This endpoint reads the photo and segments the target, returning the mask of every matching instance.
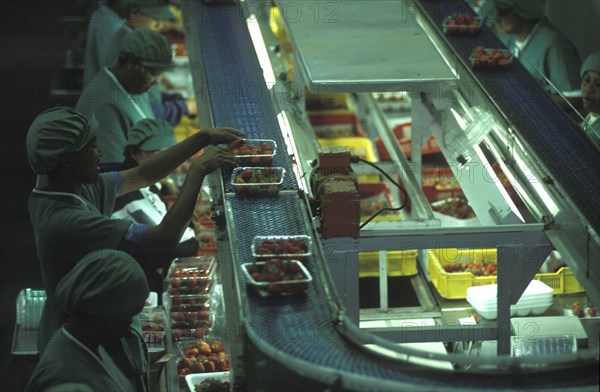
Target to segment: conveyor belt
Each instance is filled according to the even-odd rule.
[[[285,144],[271,103],[270,92],[266,89],[260,67],[240,9],[234,6],[203,5],[197,4],[198,26],[201,31],[199,39],[201,43],[206,74],[209,81],[207,85],[208,95],[212,103],[211,108],[215,126],[232,127],[242,130],[248,138],[272,139],[277,143],[278,151],[274,158],[273,166],[282,166],[286,172],[281,190],[297,190],[297,185],[292,172],[291,163],[286,153]],[[229,173],[225,174],[224,181],[226,192],[234,192]],[[224,23],[222,29],[211,30],[210,25]]]
[[[540,385],[551,383],[553,387],[572,387],[576,384],[589,386],[590,378],[578,377],[572,369],[548,374],[507,377],[499,378],[492,387],[489,376],[473,375],[458,378],[456,373],[428,368],[400,362],[375,360],[359,347],[346,341],[334,327],[324,291],[324,284],[314,266],[322,260],[309,259],[306,264],[315,279],[305,295],[263,299],[248,286],[246,290],[249,311],[247,328],[251,329],[266,343],[286,354],[326,369],[367,377],[376,380],[394,380],[421,386],[442,388],[449,385],[477,390],[500,388],[539,389]],[[261,89],[264,96],[268,96],[248,32],[239,5],[208,6],[196,0],[193,4],[194,14],[206,76],[212,86],[242,86],[251,84]],[[277,197],[265,198],[238,198],[233,194],[226,194],[226,200],[232,210],[239,264],[251,260],[250,245],[255,235],[306,234],[299,196],[294,192],[284,192]],[[222,100],[216,87],[208,89],[215,126],[232,126],[245,130],[249,136],[275,139],[283,148],[283,143],[270,100],[239,99]],[[286,168],[289,174],[286,184],[287,189],[295,189],[295,184],[288,182],[292,178],[290,164],[282,149],[276,158],[276,163]],[[589,369],[582,369],[587,374],[595,374]],[[599,383],[597,373],[594,382]]]
[[[540,86],[516,58],[508,69],[499,71],[475,71],[476,76],[486,91],[513,124],[551,173],[595,230],[600,234],[600,193],[598,189],[600,182],[600,154],[586,137],[580,127],[571,120],[552,100],[549,94]],[[469,66],[468,59],[475,47],[504,48],[504,44],[484,25],[479,33],[471,36],[445,36],[454,52]],[[439,29],[444,18],[454,12],[474,13],[465,2],[450,0],[419,0],[421,5]]]

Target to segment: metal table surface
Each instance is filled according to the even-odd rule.
[[[248,304],[246,329],[281,355],[335,374],[379,382],[383,380],[394,381],[395,385],[414,390],[418,387],[427,389],[448,387],[479,390],[483,388],[499,390],[533,388],[548,384],[556,388],[589,385],[590,377],[576,377],[573,370],[531,374],[495,378],[491,384],[489,374],[463,374],[460,378],[453,372],[437,370],[401,362],[381,360],[367,354],[362,346],[350,343],[336,328],[330,312],[327,298],[322,294],[324,282],[317,277],[305,296],[268,299],[263,298],[248,290],[243,297]],[[206,77],[211,83],[207,86],[214,126],[233,126],[245,130],[249,137],[271,138],[282,142],[277,121],[252,43],[239,4],[211,6],[193,0],[192,10]],[[255,235],[272,234],[305,234],[302,212],[299,206],[301,200],[295,192],[285,192],[278,197],[243,199],[227,194],[226,201],[231,207],[233,225],[237,241],[234,248],[239,250],[237,269],[247,257],[251,240]],[[233,88],[253,85],[261,99],[236,94]],[[310,259],[307,264],[312,273],[316,264],[325,260]],[[292,191],[297,189],[294,183],[287,183],[284,188]],[[291,163],[285,159],[279,162],[290,169]],[[222,95],[225,87],[229,88],[226,95]]]
[[[414,83],[422,87],[423,83],[455,80],[456,76],[418,23],[412,2],[403,0],[339,1],[325,3],[284,0],[279,2],[282,15],[286,22],[289,35],[306,78],[306,83],[311,91],[344,92],[405,91]]]

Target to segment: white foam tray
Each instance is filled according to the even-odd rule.
[[[227,381],[231,383],[230,372],[215,372],[211,373],[199,373],[186,375],[185,379],[190,392],[196,392],[195,385],[200,384],[204,380],[208,378],[212,378],[217,379],[224,382]]]

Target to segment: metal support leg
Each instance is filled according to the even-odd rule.
[[[379,259],[379,280],[380,302],[380,311],[384,312],[388,312],[388,283],[387,279],[388,275],[387,266],[387,251],[378,251]]]
[[[347,317],[358,325],[359,319],[359,302],[358,279],[358,254],[357,241],[352,238],[346,238],[344,237],[323,241],[323,247],[327,267],[335,284],[336,288],[341,300],[345,307],[345,313]]]
[[[519,299],[531,280],[539,270],[546,257],[552,249],[544,234],[540,233],[539,240],[534,243],[518,243],[514,245],[506,245],[498,247],[497,270],[498,279],[497,280],[498,300],[497,304],[498,318],[497,324],[498,330],[498,340],[497,351],[498,355],[510,355],[510,316],[510,305],[516,304]]]

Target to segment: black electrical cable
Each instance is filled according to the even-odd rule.
[[[361,158],[357,156],[351,156],[351,162],[355,163],[362,162],[367,164],[371,166],[377,170],[381,173],[401,191],[404,197],[404,201],[399,207],[395,208],[383,208],[378,211],[369,217],[366,221],[362,223],[359,227],[361,229],[379,215],[383,212],[388,211],[399,211],[404,208],[407,204],[409,199],[406,190],[383,170],[373,163]]]

